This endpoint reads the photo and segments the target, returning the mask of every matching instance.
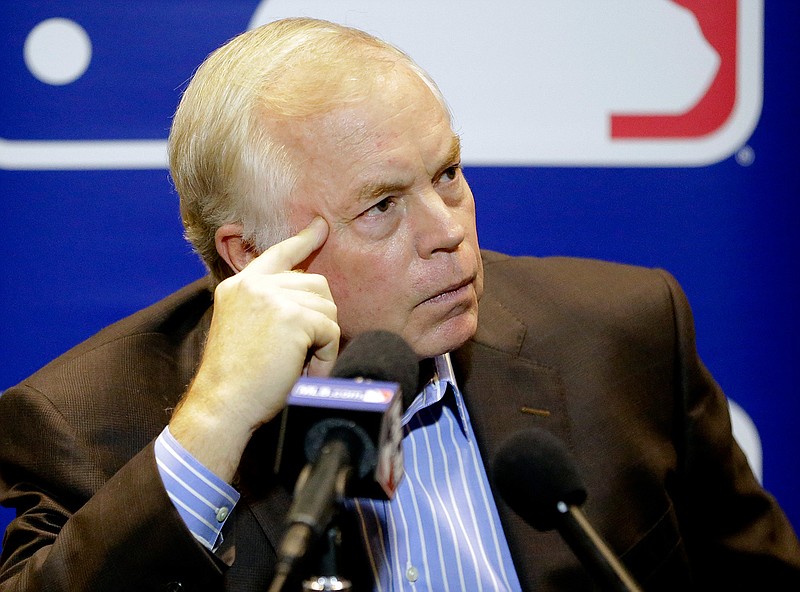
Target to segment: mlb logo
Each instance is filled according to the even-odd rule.
[[[458,0],[376,3],[369,0],[265,0],[235,5],[242,29],[288,16],[308,15],[362,28],[399,46],[431,73],[451,105],[463,143],[464,164],[494,166],[700,166],[720,161],[740,149],[751,135],[761,113],[763,69],[763,0],[535,0],[493,3]],[[58,22],[63,36],[55,35],[52,21],[49,42],[40,24],[30,19],[30,32],[11,36],[6,60],[27,66],[9,71],[23,83],[7,85],[34,94],[7,101],[7,111],[22,110],[24,118],[10,112],[0,135],[0,168],[165,168],[165,139],[169,128],[165,102],[177,100],[175,81],[184,80],[181,70],[165,74],[162,68],[186,68],[176,56],[175,35],[154,29],[152,46],[119,44],[114,51],[131,53],[153,51],[158,56],[114,56],[92,51],[92,34],[79,20]],[[95,109],[83,109],[81,102],[94,106],[96,94],[75,92],[82,77],[109,70],[109,60],[132,65],[116,75],[128,81],[135,73],[135,64],[159,63],[159,76],[141,71],[136,90],[145,96],[166,97],[155,134],[152,118],[140,110],[125,114],[126,133],[119,131],[120,112],[103,115]],[[51,115],[67,102],[73,118],[48,120],[46,133],[22,125],[37,120],[29,105]],[[77,52],[69,71],[41,70],[48,54],[70,55],[65,49]],[[231,22],[231,9],[225,15],[205,14],[205,22]],[[205,42],[215,47],[231,36],[227,29]],[[209,3],[191,10],[221,11],[220,4]],[[181,15],[169,14],[172,32]],[[58,134],[58,127],[70,124],[68,133]],[[86,121],[73,119],[86,112]],[[121,93],[131,85],[120,84]],[[170,88],[158,88],[169,80]]]
[[[696,166],[720,161],[740,149],[753,132],[761,112],[763,68],[763,0],[534,0],[496,3],[453,1],[431,3],[420,0],[376,7],[369,0],[334,2],[316,0],[302,3],[306,14],[348,24],[373,32],[400,47],[431,73],[450,103],[455,116],[457,131],[463,132],[464,159],[467,164],[494,166]],[[297,1],[269,0],[260,5],[252,25],[297,14]]]

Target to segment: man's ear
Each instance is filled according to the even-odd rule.
[[[257,254],[252,245],[244,241],[242,237],[242,225],[237,223],[227,223],[218,228],[215,234],[215,242],[217,251],[235,273],[240,272]]]

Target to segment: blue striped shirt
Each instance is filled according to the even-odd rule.
[[[221,529],[241,496],[236,490],[200,463],[176,441],[166,426],[155,442],[155,455],[158,469],[168,495],[193,536],[204,546],[214,552],[222,542]]]
[[[521,590],[520,586],[461,393],[456,384],[449,355],[436,357],[436,375],[409,407],[403,419],[404,429],[403,447],[405,462],[405,475],[392,502],[364,499],[350,500],[345,506],[355,508],[365,540],[377,591],[406,590],[422,591],[503,590]]]
[[[405,474],[392,501],[364,499],[346,500],[345,509],[356,513],[369,558],[376,591],[411,590],[416,592],[460,590],[513,591],[521,589],[460,390],[456,384],[449,355],[436,357],[436,374],[410,406],[403,417]],[[165,429],[156,442],[156,458],[167,492],[192,533],[207,548],[213,551],[221,542],[220,531],[238,496],[235,490],[212,474],[189,455]],[[187,470],[195,479],[183,475]]]

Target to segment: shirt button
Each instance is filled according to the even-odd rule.
[[[224,522],[228,517],[230,510],[224,506],[217,509],[216,518],[219,523]]]
[[[417,581],[419,577],[419,573],[417,568],[413,566],[409,566],[407,569],[405,574],[408,581],[413,583]]]

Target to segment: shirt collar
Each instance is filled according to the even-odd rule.
[[[461,429],[468,438],[468,429],[469,421],[468,416],[461,392],[457,384],[449,352],[434,358],[435,366],[435,373],[431,380],[425,385],[406,411],[402,419],[403,426],[420,410],[443,400],[448,391],[452,391],[458,414],[458,419]]]

